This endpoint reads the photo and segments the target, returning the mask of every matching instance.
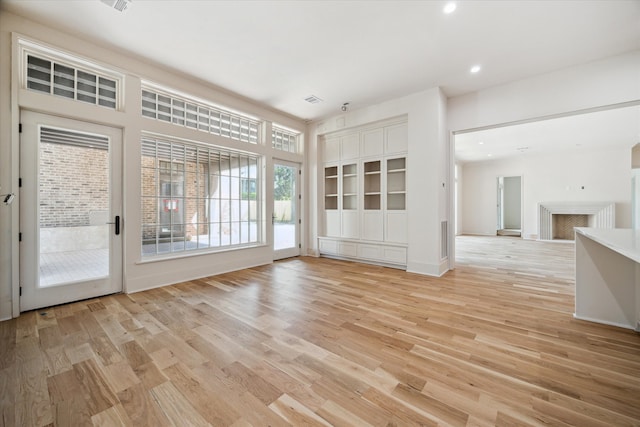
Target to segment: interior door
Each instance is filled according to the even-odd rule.
[[[300,185],[299,181],[300,175],[300,168],[298,164],[281,161],[274,162],[274,206],[272,215],[274,260],[300,255]]]
[[[21,111],[22,131],[20,145],[20,231],[21,235],[20,252],[20,310],[25,311],[118,292],[122,291],[122,258],[123,226],[121,208],[122,172],[122,133],[118,129],[26,111]]]

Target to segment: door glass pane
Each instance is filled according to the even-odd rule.
[[[106,223],[110,220],[109,209],[109,140],[105,137],[64,130],[43,127],[40,131],[39,146],[39,263],[39,287],[45,287],[107,277],[109,273],[109,240],[110,228]]]
[[[296,222],[298,216],[296,210],[296,180],[297,168],[280,165],[275,165],[274,170],[274,211],[273,215],[274,233],[274,250],[292,248],[296,247]]]

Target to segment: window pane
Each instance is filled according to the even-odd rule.
[[[97,84],[96,82],[97,76],[80,70],[77,70],[77,99],[81,101],[96,104]]]
[[[255,228],[258,214],[256,187],[257,179],[239,177],[253,174],[257,175],[258,158],[229,151],[213,150],[202,146],[144,138],[142,143],[141,170],[141,217],[143,230],[142,243],[143,256],[257,242],[258,232]]]

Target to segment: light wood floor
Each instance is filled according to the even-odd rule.
[[[117,295],[24,314],[17,319],[0,323],[0,413],[3,426],[83,425],[184,426],[190,425],[237,426],[323,425],[350,426],[469,425],[525,426],[529,425],[640,426],[640,335],[627,330],[574,320],[573,245],[533,242],[505,237],[494,238],[466,237],[458,240],[458,268],[441,278],[431,278],[380,267],[325,259],[301,258],[130,295]]]

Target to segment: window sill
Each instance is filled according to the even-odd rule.
[[[238,251],[242,250],[268,247],[268,245],[264,243],[257,243],[255,244],[251,244],[235,246],[230,246],[222,248],[197,250],[175,253],[159,254],[145,257],[135,262],[136,265],[140,265],[165,261],[203,256]]]

